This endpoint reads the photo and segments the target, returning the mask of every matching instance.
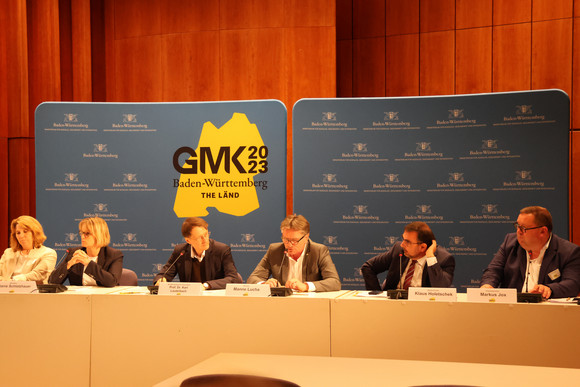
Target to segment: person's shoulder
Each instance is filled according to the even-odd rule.
[[[554,234],[552,234],[552,239],[551,244],[553,244],[556,249],[560,249],[573,250],[580,248],[578,245],[566,239],[560,237]]]
[[[281,248],[283,249],[284,248],[284,244],[281,242],[275,242],[270,244],[268,249],[271,250],[273,250]]]
[[[4,250],[3,255],[10,256],[12,256],[16,253],[11,249],[13,248],[9,247]]]
[[[442,258],[446,258],[447,257],[452,256],[452,253],[450,252],[444,247],[440,245],[437,245],[436,248],[436,257]]]
[[[327,246],[321,243],[314,242],[314,241],[310,239],[309,241],[311,249],[320,249],[327,248]]]
[[[230,248],[230,246],[222,242],[215,240],[211,239],[212,243],[211,244],[213,248],[223,250]]]
[[[47,254],[56,255],[56,251],[53,249],[43,245],[40,246],[40,247],[33,249],[37,251],[38,251],[39,255],[45,255]]]
[[[122,251],[118,249],[109,246],[105,246],[104,248],[107,256],[114,256],[123,255]]]

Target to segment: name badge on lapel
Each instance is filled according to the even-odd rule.
[[[559,269],[555,269],[555,270],[551,272],[548,274],[549,278],[553,281],[560,277],[561,275]]]

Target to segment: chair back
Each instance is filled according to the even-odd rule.
[[[123,268],[122,271],[121,277],[119,280],[119,286],[138,286],[138,278],[135,272],[134,271],[129,269]]]

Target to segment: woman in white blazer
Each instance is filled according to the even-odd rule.
[[[0,280],[5,281],[34,281],[40,284],[46,282],[56,263],[57,256],[55,250],[44,246],[43,243],[47,238],[40,223],[35,218],[25,215],[14,219],[11,223],[10,248],[7,248],[0,259]]]

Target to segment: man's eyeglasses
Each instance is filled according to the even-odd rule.
[[[415,244],[419,245],[423,243],[424,242],[412,242],[408,240],[403,238],[402,242],[408,245],[411,244]]]
[[[304,234],[300,239],[296,240],[292,240],[282,237],[282,239],[283,243],[293,245],[293,246],[298,244],[307,234]]]
[[[522,233],[526,233],[526,231],[541,228],[546,226],[527,227],[520,225],[516,222],[513,223],[513,224],[516,229],[516,231],[518,230],[522,232]]]

